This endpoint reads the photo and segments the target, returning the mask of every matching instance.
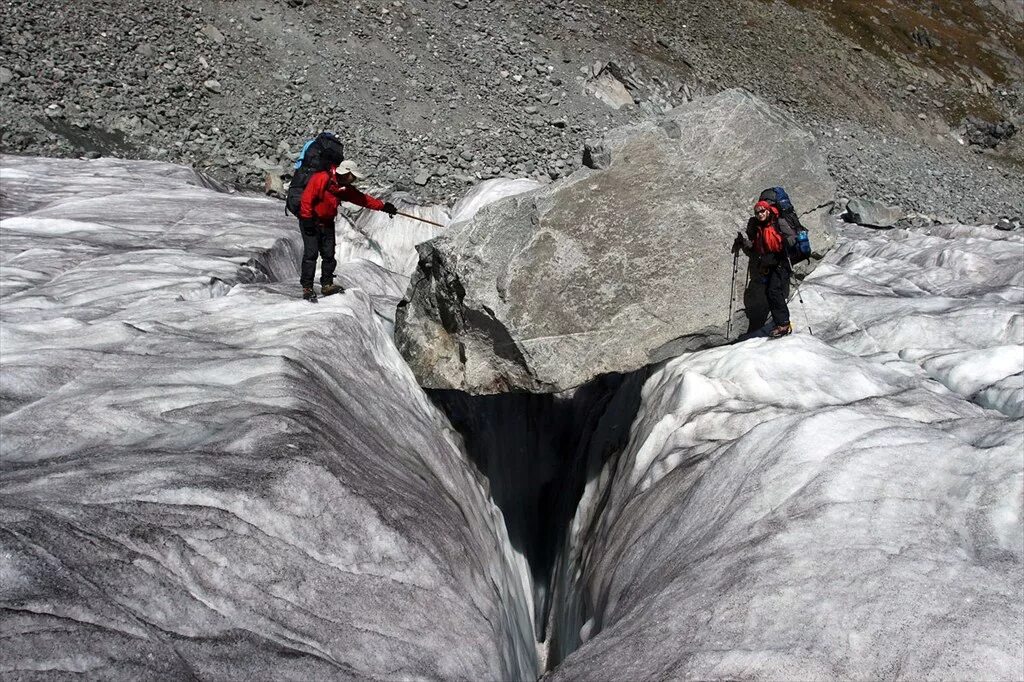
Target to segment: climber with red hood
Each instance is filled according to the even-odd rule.
[[[354,181],[364,177],[353,160],[343,160],[337,166],[313,173],[302,193],[298,218],[302,234],[304,249],[301,265],[300,282],[305,300],[315,301],[314,278],[318,254],[322,260],[320,282],[322,295],[326,296],[341,292],[342,288],[332,283],[337,262],[335,256],[335,222],[340,202],[345,201],[373,210],[382,211],[393,217],[398,210],[394,205],[357,190],[353,185]]]
[[[797,230],[786,217],[780,215],[779,209],[769,201],[760,200],[755,204],[753,217],[749,219],[746,228],[746,235],[739,233],[734,243],[734,253],[741,249],[753,259],[752,272],[759,274],[765,284],[765,293],[773,324],[768,336],[778,338],[792,333],[788,302],[792,266],[786,244],[795,240]]]

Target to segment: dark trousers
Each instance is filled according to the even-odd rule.
[[[789,295],[791,271],[788,263],[768,267],[765,291],[769,309],[775,325],[780,326],[787,324],[791,321],[787,301]]]
[[[332,283],[337,262],[335,258],[335,248],[336,240],[334,224],[316,223],[311,222],[299,227],[302,233],[304,250],[301,265],[300,285],[310,289],[313,285],[318,255],[322,260],[320,282],[322,286]]]

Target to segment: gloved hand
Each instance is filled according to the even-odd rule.
[[[732,253],[736,254],[743,249],[751,249],[753,246],[752,242],[745,236],[742,233],[738,232],[731,249]]]
[[[386,202],[383,206],[381,210],[386,213],[392,218],[394,217],[397,212],[395,205],[390,202]]]

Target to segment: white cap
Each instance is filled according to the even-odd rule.
[[[350,159],[347,159],[340,162],[336,168],[336,175],[344,175],[350,173],[357,179],[362,179],[366,177],[364,173],[361,172],[356,163],[356,162]]]

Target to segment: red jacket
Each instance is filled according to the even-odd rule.
[[[322,223],[333,223],[337,214],[340,200],[346,201],[375,210],[381,210],[385,203],[370,195],[361,192],[351,186],[342,186],[338,183],[334,167],[324,171],[318,171],[311,176],[301,196],[299,217],[303,219],[313,218]]]

